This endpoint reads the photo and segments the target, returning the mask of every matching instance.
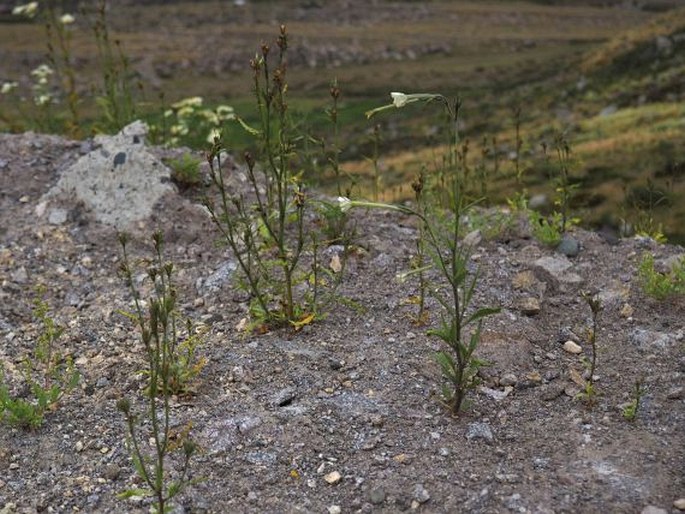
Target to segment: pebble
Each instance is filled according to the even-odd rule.
[[[330,485],[334,485],[340,482],[342,478],[341,474],[337,471],[332,471],[324,476],[324,480]]]
[[[480,392],[484,394],[488,397],[496,401],[500,401],[504,399],[513,391],[513,387],[509,386],[504,388],[505,389],[501,391],[496,389],[489,388],[482,385],[479,389]]]
[[[327,508],[329,514],[341,514],[342,510],[340,506],[338,505],[332,505]]]
[[[565,255],[568,257],[575,257],[579,254],[580,250],[580,245],[578,240],[570,236],[564,236],[561,241],[557,246],[556,251]]]
[[[668,514],[667,510],[662,508],[650,505],[645,507],[641,510],[641,514]]]
[[[109,480],[115,480],[119,477],[121,470],[120,466],[114,463],[109,463],[105,468],[103,473],[103,477]]]
[[[620,315],[624,318],[629,318],[633,316],[634,312],[634,310],[632,306],[626,303],[621,307],[620,311]]]
[[[565,256],[557,257],[546,256],[538,259],[534,263],[535,266],[545,271],[560,283],[569,284],[579,284],[583,282],[582,277],[574,273],[568,271],[573,265]]]
[[[430,500],[430,495],[423,485],[424,484],[417,484],[413,490],[413,498],[420,504],[424,504]]]
[[[368,494],[368,499],[371,504],[376,505],[382,504],[385,500],[386,496],[385,489],[378,487],[380,488],[375,488],[370,490]]]
[[[75,444],[75,450],[76,452],[80,452],[84,449],[84,445],[82,441],[77,441]]]
[[[521,299],[518,303],[518,309],[524,314],[528,316],[532,316],[536,315],[540,312],[541,308],[540,302],[537,298],[533,297],[528,297]]]
[[[673,400],[683,399],[685,396],[685,388],[681,387],[677,387],[672,389],[668,391],[667,396],[668,399]]]
[[[292,387],[287,387],[275,394],[271,402],[273,406],[284,407],[282,406],[289,405],[295,399],[296,395],[296,389]]]
[[[48,222],[52,225],[59,225],[63,224],[67,221],[68,217],[68,211],[65,209],[52,209],[48,216]]]
[[[511,373],[507,373],[501,376],[499,380],[499,384],[502,386],[514,386],[518,383],[518,379],[515,374]]]
[[[27,283],[29,279],[27,271],[25,267],[21,266],[15,270],[11,273],[10,277],[12,281],[18,284],[22,284]]]
[[[566,352],[573,354],[578,354],[582,353],[582,347],[580,346],[576,343],[573,341],[569,340],[564,343],[563,348]]]
[[[476,422],[468,425],[466,436],[467,440],[479,439],[483,439],[488,442],[492,442],[494,438],[490,425],[488,423],[480,422]]]
[[[673,507],[679,510],[684,511],[685,509],[685,497],[677,499],[673,503]]]

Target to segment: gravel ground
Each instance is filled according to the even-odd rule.
[[[192,421],[192,434],[201,447],[190,472],[199,481],[182,494],[173,512],[499,512],[543,513],[674,512],[685,508],[685,381],[684,298],[659,302],[643,295],[636,279],[636,267],[644,251],[652,252],[660,266],[684,249],[637,239],[612,241],[581,229],[572,234],[581,251],[571,259],[532,240],[523,227],[477,243],[473,260],[483,274],[475,297],[478,305],[501,306],[501,313],[487,319],[478,353],[492,365],[482,370],[483,386],[470,394],[471,408],[459,417],[450,416],[435,399],[440,387],[439,368],[432,356],[441,344],[412,322],[414,283],[396,281],[396,274],[408,268],[417,236],[411,219],[387,212],[355,213],[360,250],[351,255],[341,294],[359,305],[359,311],[338,304],[327,317],[296,332],[285,328],[258,335],[240,334],[235,328],[246,313],[245,298],[226,276],[233,256],[215,243],[217,234],[198,203],[198,191],[169,192],[156,204],[152,215],[131,225],[133,260],[150,256],[150,234],[158,227],[165,232],[167,256],[176,263],[182,313],[208,329],[199,351],[208,361],[191,396],[172,399],[172,423],[179,428]],[[136,328],[118,311],[130,308],[130,295],[117,272],[120,260],[115,229],[97,221],[87,207],[66,197],[41,208],[41,198],[66,170],[94,144],[29,134],[0,136],[0,357],[11,392],[21,396],[21,364],[41,330],[31,311],[35,284],[45,284],[52,315],[65,328],[60,351],[72,356],[83,380],[33,432],[0,424],[0,512],[146,512],[147,499],[119,500],[116,493],[139,485],[125,443],[125,423],[114,404],[125,396],[141,409],[144,357]],[[589,346],[586,336],[591,312],[579,293],[585,289],[599,294],[604,304],[598,330],[597,404],[592,410],[576,397]],[[645,392],[636,420],[627,422],[621,414],[638,378],[644,379]],[[436,305],[428,303],[433,325],[438,318]],[[180,151],[152,149],[160,158]]]

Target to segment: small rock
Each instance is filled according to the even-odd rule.
[[[580,245],[578,240],[570,236],[565,235],[557,246],[556,251],[565,255],[568,257],[575,257],[579,254],[580,250]]]
[[[463,238],[463,242],[466,246],[475,247],[481,243],[482,239],[481,231],[478,229],[473,231],[468,234]]]
[[[121,470],[120,466],[114,463],[109,463],[105,468],[103,473],[103,477],[108,480],[114,481],[119,477]]]
[[[483,439],[488,442],[492,442],[494,438],[490,425],[486,423],[481,422],[470,423],[467,430],[466,437],[468,440],[479,439]]]
[[[27,283],[29,279],[26,267],[22,266],[11,272],[10,277],[12,281],[18,284],[23,284]]]
[[[63,224],[67,221],[68,217],[68,211],[65,209],[52,209],[48,216],[48,222],[52,225],[59,225]]]
[[[569,340],[564,343],[563,348],[566,352],[573,354],[578,354],[582,353],[582,347],[580,346],[576,343],[573,341]]]
[[[684,511],[685,509],[685,497],[677,499],[673,503],[673,507],[679,510]]]
[[[290,404],[296,396],[296,391],[294,387],[289,387],[283,389],[276,394],[273,398],[271,403],[275,406],[282,407]]]
[[[626,303],[621,307],[620,311],[620,315],[624,318],[629,318],[633,316],[634,312],[634,310],[632,306]]]
[[[534,263],[535,266],[549,274],[552,278],[561,283],[572,285],[582,283],[583,281],[582,277],[574,273],[568,271],[573,265],[568,259],[567,257],[562,255],[558,257],[547,256],[537,259]]]
[[[209,276],[204,279],[201,287],[202,291],[198,290],[199,293],[210,293],[218,291],[230,280],[237,268],[237,264],[234,262],[229,260],[224,262]]]
[[[500,377],[499,384],[502,386],[514,386],[517,384],[518,380],[515,374],[511,373],[507,373]]]
[[[576,398],[581,391],[582,391],[581,387],[578,386],[574,384],[573,385],[569,385],[567,386],[563,389],[563,393],[567,396],[571,398]]]
[[[581,339],[574,333],[570,327],[566,326],[560,328],[557,338],[558,342],[562,343],[568,340],[571,340],[576,342]]]
[[[413,490],[413,498],[420,504],[424,504],[430,500],[430,495],[423,485],[424,484],[417,484]]]
[[[538,384],[542,382],[542,377],[539,372],[535,371],[534,371],[527,373],[525,377],[527,381],[529,381],[533,383]]]
[[[645,507],[641,510],[641,514],[668,514],[667,510],[662,508],[650,505]]]
[[[639,347],[640,350],[650,350],[665,349],[673,344],[675,338],[669,334],[643,329],[636,328],[629,333],[629,341]]]
[[[532,297],[527,297],[522,299],[518,303],[518,307],[521,312],[526,315],[531,316],[537,315],[541,309],[540,301],[536,298]]]
[[[82,441],[77,441],[74,448],[76,452],[80,452],[83,451],[84,447],[84,445]]]
[[[505,387],[502,391],[495,389],[489,388],[482,385],[479,389],[480,392],[484,394],[488,397],[496,401],[500,401],[504,399],[513,391],[513,387],[509,386],[510,387]]]
[[[668,391],[667,396],[668,399],[672,400],[676,400],[683,399],[685,396],[685,388],[681,387],[677,387]]]
[[[342,478],[341,474],[337,471],[332,471],[324,476],[324,480],[330,485],[334,485],[340,482]]]
[[[329,514],[341,514],[342,510],[340,506],[338,505],[332,505],[327,508]]]
[[[385,490],[381,488],[374,488],[369,491],[368,496],[368,500],[371,504],[376,505],[380,505],[385,501],[386,495]]]

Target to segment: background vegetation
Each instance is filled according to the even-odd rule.
[[[389,91],[436,92],[463,98],[461,131],[468,140],[470,165],[490,169],[488,194],[501,203],[514,187],[549,197],[548,209],[554,192],[543,147],[551,148],[554,131],[563,133],[571,145],[573,161],[569,177],[578,187],[572,208],[586,224],[620,226],[623,220],[636,225],[635,212],[649,211],[671,241],[685,242],[684,158],[685,10],[674,1],[641,1],[639,7],[624,2],[574,1],[513,1],[353,2],[343,11],[336,2],[295,0],[234,2],[209,0],[201,2],[108,2],[107,17],[111,44],[120,45],[129,61],[116,71],[126,75],[136,102],[136,113],[161,128],[165,122],[163,113],[182,98],[200,96],[208,108],[228,103],[248,124],[255,124],[250,63],[256,43],[273,39],[274,22],[286,22],[291,35],[289,108],[304,129],[319,137],[328,130],[329,85],[335,77],[341,90],[338,111],[341,169],[354,178],[357,196],[371,196],[373,181],[374,127],[378,126],[382,199],[395,201],[413,197],[409,184],[421,165],[442,152],[436,137],[441,122],[432,108],[366,122],[363,112],[387,101]],[[18,131],[41,128],[32,123],[30,102],[20,102],[31,93],[33,70],[46,60],[45,23],[7,14],[0,15],[0,81],[18,82],[13,94],[0,96],[0,131]],[[69,32],[70,52],[68,60],[75,70],[82,137],[103,129],[102,110],[96,101],[103,76],[92,28],[99,18],[93,2],[51,2],[62,12],[73,11],[76,20]],[[236,122],[225,119],[228,148],[240,153],[254,142]],[[332,187],[332,174],[323,163],[305,162],[309,182]],[[198,148],[206,148],[206,133],[191,131],[179,142]],[[67,107],[63,107],[64,122],[50,125],[48,130],[68,132]],[[518,183],[514,169],[520,167]]]

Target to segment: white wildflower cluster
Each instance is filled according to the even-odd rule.
[[[33,18],[37,15],[39,5],[37,1],[33,1],[26,4],[20,5],[13,8],[12,14],[18,16],[25,16],[29,18]]]
[[[65,26],[73,24],[75,22],[75,18],[72,14],[66,13],[62,15],[61,15],[59,19],[60,23]]]
[[[52,102],[54,97],[49,88],[49,84],[50,78],[54,73],[53,69],[48,64],[42,64],[30,72],[34,79],[34,83],[33,87],[34,95],[34,104],[40,107],[47,105]]]
[[[169,129],[171,137],[168,142],[172,146],[180,143],[181,138],[188,136],[191,132],[196,133],[207,134],[206,141],[212,143],[216,137],[220,136],[222,126],[224,122],[235,119],[234,109],[227,105],[220,105],[214,110],[206,108],[202,97],[189,97],[174,103],[164,114],[165,118],[172,119],[172,124]]]
[[[13,81],[8,81],[10,82],[4,82],[0,88],[0,94],[6,95],[10,93],[18,87],[18,83]]]

